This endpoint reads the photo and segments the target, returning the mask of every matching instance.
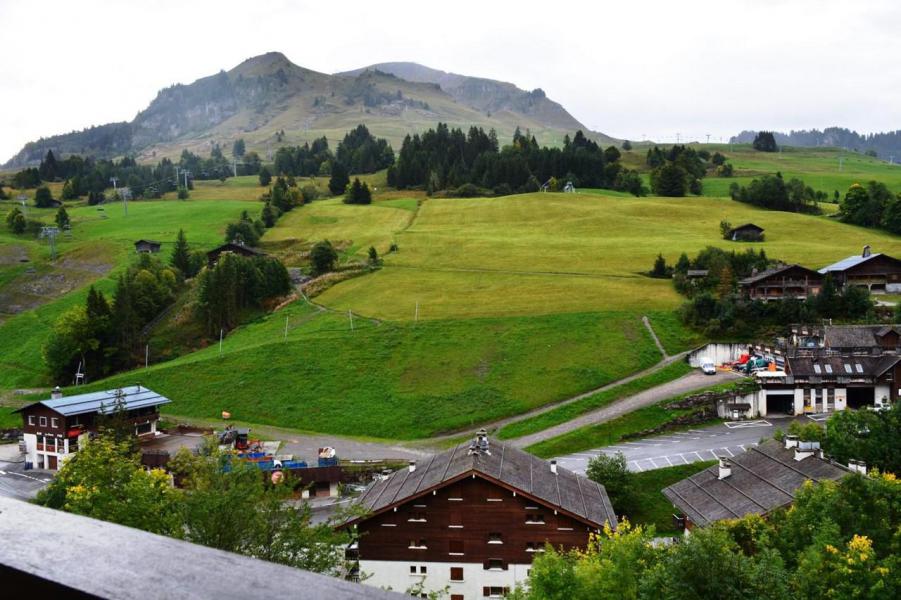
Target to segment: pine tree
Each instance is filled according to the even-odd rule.
[[[174,249],[170,260],[170,264],[179,270],[185,278],[193,276],[191,272],[190,257],[190,249],[183,229],[179,229]]]
[[[233,147],[233,156],[236,158],[240,158],[244,156],[245,152],[245,143],[243,138],[239,138],[234,142]]]
[[[60,207],[57,212],[55,217],[55,221],[59,228],[65,228],[70,225],[70,220],[68,215],[64,207]]]
[[[332,166],[332,173],[328,185],[329,189],[333,195],[337,196],[345,193],[347,187],[350,181],[346,168],[341,163],[335,162]]]
[[[140,332],[140,320],[133,304],[132,292],[130,284],[126,276],[121,275],[117,281],[117,286],[115,291],[111,319],[117,335],[116,339],[121,361],[127,364],[130,353],[135,349]]]
[[[272,179],[272,175],[267,167],[261,167],[259,174],[259,181],[260,185],[264,187],[269,185]]]

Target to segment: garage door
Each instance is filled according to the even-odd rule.
[[[779,394],[768,392],[766,397],[767,409],[767,415],[778,414],[782,414],[789,415],[793,414],[794,408],[794,392],[792,391],[791,393]]]

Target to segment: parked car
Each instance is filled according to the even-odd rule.
[[[700,367],[703,373],[707,375],[716,375],[716,367],[714,363],[711,359],[707,358],[701,358],[699,362],[700,362]]]

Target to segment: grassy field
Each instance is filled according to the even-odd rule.
[[[736,250],[764,248],[769,256],[817,268],[858,252],[868,242],[878,251],[896,254],[901,250],[901,239],[885,233],[842,224],[826,218],[762,210],[733,201],[700,197],[679,199],[613,197],[599,194],[535,194],[489,199],[431,199],[424,201],[413,224],[395,236],[400,251],[386,258],[384,269],[369,277],[354,279],[329,289],[319,300],[331,307],[389,319],[411,319],[419,302],[421,319],[612,310],[665,311],[674,309],[682,302],[669,281],[644,277],[659,252],[673,263],[682,251],[692,255],[709,244]],[[719,221],[738,223],[752,221],[766,229],[766,242],[758,244],[727,242],[719,238]]]
[[[146,369],[138,370],[95,384],[101,388],[138,381],[174,399],[167,413],[215,420],[223,409],[230,411],[235,419],[314,431],[392,438],[412,439],[464,428],[472,428],[615,380],[658,361],[659,355],[638,317],[629,313],[565,314],[530,317],[466,319],[378,325],[356,318],[353,332],[345,315],[317,312],[300,303],[237,330],[225,340],[221,359],[216,346]],[[289,340],[283,343],[285,316],[289,317]]]
[[[497,436],[502,439],[516,438],[535,433],[571,420],[588,412],[605,406],[615,401],[635,394],[678,378],[690,372],[692,368],[684,361],[677,361],[659,370],[645,376],[535,416],[531,418],[507,425],[497,432]]]
[[[675,510],[669,500],[662,494],[661,490],[683,479],[701,471],[713,465],[716,461],[704,461],[688,464],[647,471],[633,474],[633,484],[636,491],[635,499],[632,509],[626,512],[631,523],[647,526],[654,526],[657,536],[677,536],[683,533],[674,529],[672,517]]]

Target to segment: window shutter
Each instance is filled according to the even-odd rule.
[[[484,597],[488,597],[491,595],[490,592],[490,588],[487,586],[483,586],[483,595]]]

